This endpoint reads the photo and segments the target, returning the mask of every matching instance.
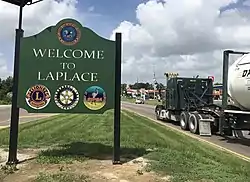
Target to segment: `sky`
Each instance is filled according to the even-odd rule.
[[[85,26],[90,28],[103,37],[114,40],[114,36],[116,32],[122,32],[122,45],[123,49],[122,58],[122,83],[133,83],[137,81],[148,82],[153,82],[153,73],[155,72],[157,81],[164,83],[164,72],[175,72],[182,76],[193,76],[200,75],[200,77],[215,76],[215,81],[221,81],[222,73],[222,56],[223,50],[228,49],[243,51],[250,51],[250,0],[104,0],[44,0],[44,1],[24,8],[23,28],[25,32],[24,35],[27,36],[37,33],[48,26],[53,25],[64,18],[73,18],[79,21]],[[0,0],[0,24],[5,26],[1,27],[0,40],[0,79],[12,75],[13,69],[14,41],[18,18],[18,8]],[[236,57],[232,55],[230,62],[235,61]]]

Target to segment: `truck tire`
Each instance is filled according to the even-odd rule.
[[[191,113],[189,119],[189,123],[188,121],[189,125],[189,129],[191,133],[198,134],[199,132],[199,120],[203,118],[202,117],[200,114],[196,113]]]
[[[230,128],[224,128],[223,130],[223,134],[221,135],[226,136],[233,136],[233,130]]]
[[[182,113],[181,111],[180,118],[180,126],[182,130],[189,130],[189,121],[190,113],[185,111],[183,111]]]
[[[160,117],[160,113],[163,108],[163,106],[161,105],[157,105],[155,109],[155,113],[156,117],[157,120],[161,120]]]

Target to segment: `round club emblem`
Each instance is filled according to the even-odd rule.
[[[85,91],[84,96],[84,103],[87,108],[91,110],[98,110],[104,107],[106,103],[106,94],[104,90],[100,87],[98,86],[91,86]]]
[[[77,104],[79,100],[79,94],[77,90],[72,86],[68,85],[64,85],[57,89],[56,94],[55,92],[55,97],[54,97],[56,105],[60,108],[64,110],[69,110],[74,108]]]
[[[74,45],[79,42],[81,36],[81,32],[79,28],[73,23],[65,23],[63,24],[59,27],[59,28],[57,33],[59,41],[63,44],[66,45]]]
[[[48,88],[43,85],[35,85],[27,90],[26,95],[26,102],[31,108],[36,109],[42,109],[46,107],[49,103],[51,99],[50,90],[49,92]]]

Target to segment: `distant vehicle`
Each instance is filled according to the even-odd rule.
[[[213,91],[214,99],[217,100],[221,100],[222,98],[222,92],[223,86],[221,85],[214,85],[213,88],[214,90]]]
[[[140,98],[136,98],[135,103],[136,104],[144,104],[144,100]]]

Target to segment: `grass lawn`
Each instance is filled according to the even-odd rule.
[[[188,137],[166,128],[147,119],[124,110],[121,117],[121,134],[122,158],[125,160],[130,160],[134,158],[142,156],[150,161],[151,165],[147,167],[147,171],[155,171],[159,174],[166,176],[171,176],[171,180],[175,182],[198,181],[208,182],[210,180],[217,182],[247,182],[250,178],[250,164],[222,151],[216,150],[206,145]],[[35,122],[27,123],[20,126],[19,145],[24,151],[27,148],[50,148],[39,152],[36,162],[41,167],[48,164],[45,171],[38,174],[35,180],[37,182],[49,182],[88,181],[88,176],[81,174],[76,175],[74,172],[81,167],[88,161],[93,160],[100,160],[112,159],[113,123],[113,112],[109,111],[102,115],[63,115],[55,116]],[[0,131],[0,144],[2,149],[8,145],[8,129],[4,129]],[[111,166],[111,171],[115,170],[111,163],[102,168],[97,168],[96,162],[92,170],[96,169],[96,173],[91,173],[90,178],[100,170],[106,170],[107,166]],[[56,164],[62,165],[58,167],[59,172],[53,174],[48,171]],[[63,169],[63,163],[75,164],[68,169]],[[130,168],[123,169],[119,172],[129,171]],[[135,182],[139,182],[140,180],[137,174]],[[90,168],[85,168],[80,171],[90,170]],[[29,174],[33,173],[30,168]],[[10,180],[12,175],[18,174],[10,174]],[[101,161],[100,165],[103,166]],[[91,162],[86,163],[91,164]]]
[[[7,105],[12,104],[8,101],[0,100],[0,105]]]
[[[155,105],[153,106],[160,104],[158,103],[162,103],[157,101],[159,100],[145,100],[145,104],[151,105]],[[123,97],[120,99],[123,101],[134,103],[135,103],[135,99],[131,98],[127,98]]]

